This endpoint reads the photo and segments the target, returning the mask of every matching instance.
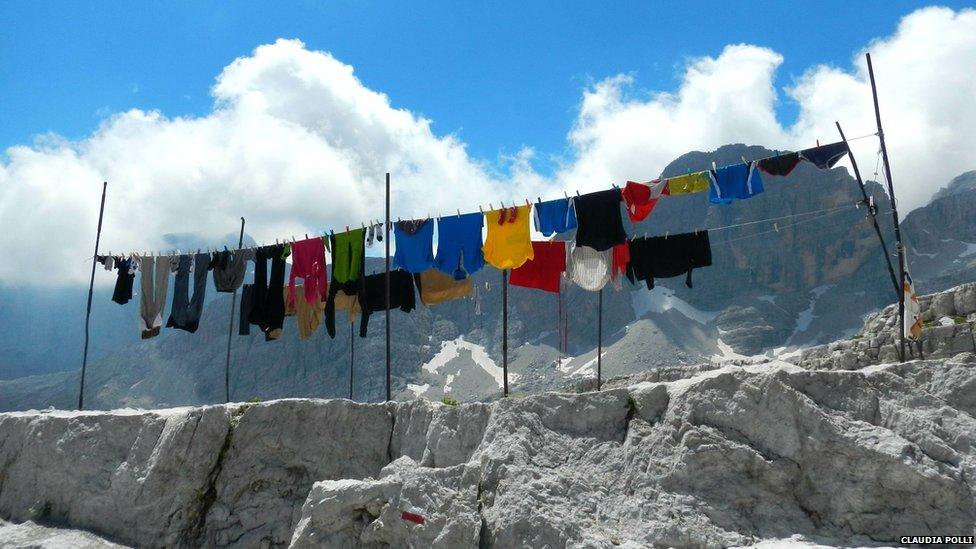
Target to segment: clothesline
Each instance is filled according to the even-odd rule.
[[[160,251],[132,252],[120,254],[112,254],[111,250],[105,255],[138,256],[158,256],[163,257],[168,256],[181,255],[182,249],[173,249],[167,254]],[[366,230],[373,226],[382,231],[383,224],[377,220],[375,223],[371,219],[369,223],[360,222],[360,227],[355,229],[351,229],[347,226],[347,233],[353,230]],[[785,152],[758,159],[748,161],[745,163],[761,162],[793,154],[795,152]],[[246,250],[254,250],[272,245],[269,241],[251,246],[245,246],[240,249]],[[292,235],[291,239],[286,238],[276,239],[274,245],[295,243],[298,240]],[[848,142],[872,137],[878,135],[875,133],[871,133],[848,139]],[[712,171],[707,169],[694,172],[690,171],[681,175],[682,177],[702,174]],[[332,234],[341,234],[331,230],[320,234],[316,234],[312,237],[326,237]],[[220,247],[206,247],[207,254],[220,251]],[[819,145],[815,148],[834,146],[844,142],[843,141],[823,145]],[[563,194],[567,199],[571,196],[564,190]],[[205,248],[197,248],[197,253],[202,253]],[[654,181],[673,179],[660,177]],[[483,207],[479,204],[479,212],[484,213]],[[493,203],[489,203],[489,211],[493,210]],[[530,200],[526,198],[524,203],[531,204]],[[500,202],[502,208],[505,208],[504,202]],[[445,216],[438,215],[435,217],[439,219]],[[577,197],[581,196],[577,189],[576,194]],[[511,207],[515,207],[515,202],[511,202]],[[459,209],[457,211],[458,216],[462,215]],[[541,197],[539,197],[537,202],[542,202]],[[186,250],[187,253],[192,253],[192,250]],[[305,233],[306,239],[310,237]],[[709,230],[721,230],[721,228]],[[476,213],[474,211],[465,213]]]

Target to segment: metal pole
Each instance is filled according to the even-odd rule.
[[[509,394],[508,375],[508,302],[508,279],[507,270],[502,269],[502,285],[503,307],[503,394],[506,398]]]
[[[355,339],[354,334],[354,323],[349,322],[350,328],[350,367],[349,390],[349,399],[352,400],[353,398],[353,377],[354,355],[354,343]]]
[[[845,143],[855,176],[860,188],[863,198],[863,202],[867,208],[875,231],[879,239],[883,252],[887,267],[897,298],[901,298],[901,293],[886,244],[876,216],[876,208],[869,199],[855,159],[839,122],[835,122],[841,138]]]
[[[236,287],[232,294],[232,304],[230,314],[229,326],[225,364],[225,403],[229,403],[229,374],[230,356],[236,304]],[[245,218],[241,216],[241,226],[239,240],[238,253],[242,248],[245,222]]]
[[[901,236],[897,208],[897,202],[894,193],[885,139],[882,126],[875,79],[870,54],[866,55],[875,113],[879,140],[882,154],[883,163],[891,204],[897,251],[899,260],[900,280],[898,296],[900,344],[900,356],[902,363],[905,359],[904,310],[904,289],[905,275],[904,246]]]
[[[83,410],[83,404],[84,386],[87,363],[87,358],[89,346],[89,337],[90,317],[93,294],[93,288],[95,272],[100,241],[100,234],[102,229],[104,208],[107,188],[107,182],[103,182],[103,191],[101,197],[100,208],[96,236],[95,250],[92,261],[90,284],[87,301],[85,328],[85,335],[83,357],[83,361],[80,378],[80,383],[78,403],[78,410]]]
[[[386,401],[391,400],[391,360],[390,337],[391,332],[390,319],[390,206],[390,175],[387,171],[385,182],[385,198],[386,222],[384,226],[385,234],[385,326],[386,364]]]
[[[601,288],[599,292],[598,321],[598,345],[597,368],[597,389],[600,391],[602,379],[602,327],[603,305],[603,289]]]

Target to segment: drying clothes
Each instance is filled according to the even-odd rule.
[[[612,249],[598,251],[586,246],[572,246],[568,263],[567,270],[570,279],[583,289],[590,291],[600,291],[609,280],[612,266]]]
[[[343,292],[346,296],[354,296],[361,303],[364,279],[365,259],[364,239],[366,230],[360,228],[343,233],[330,235],[332,254],[332,277],[325,309],[325,320],[327,332],[331,338],[335,338],[335,313],[338,305],[337,301],[339,293]]]
[[[385,303],[385,281],[386,273],[365,276],[362,318],[360,325],[360,337],[366,336],[369,319],[372,313],[386,310]],[[414,280],[411,274],[402,270],[397,270],[389,273],[390,279],[390,309],[399,308],[404,312],[411,312],[415,307],[415,301]]]
[[[249,322],[260,327],[264,334],[267,341],[280,339],[285,307],[283,289],[284,283],[285,259],[287,255],[286,245],[274,245],[257,249],[255,255],[255,281],[252,291],[252,306],[249,317]],[[268,276],[267,261],[271,261],[270,280]]]
[[[226,250],[213,254],[211,265],[213,272],[213,280],[216,291],[223,293],[233,293],[242,285],[246,273],[247,261],[254,259],[254,251],[246,248],[232,251]]]
[[[821,169],[826,169],[831,168],[847,154],[848,150],[847,144],[843,141],[803,150],[799,152],[799,156],[803,159],[814,164]]]
[[[626,241],[627,236],[623,226],[620,208],[621,192],[618,188],[581,195],[575,199],[575,205],[578,224],[576,239],[576,246],[592,248],[597,251],[603,251],[611,248],[615,245]]]
[[[352,295],[340,290],[335,293],[333,297],[334,303],[334,310],[338,312],[346,311],[348,322],[354,322],[359,316],[361,312],[360,296],[358,294]]]
[[[113,268],[116,262],[121,259],[113,256],[105,256],[97,255],[96,258],[97,262],[103,264],[105,271],[111,271]]]
[[[114,264],[118,271],[117,278],[113,293],[112,300],[121,305],[128,303],[132,299],[133,285],[136,268],[136,262],[135,258],[130,258],[126,259],[120,258],[116,258]]]
[[[709,192],[709,202],[717,204],[730,204],[733,199],[747,199],[763,192],[763,183],[759,172],[756,168],[756,162],[749,162],[720,167],[715,170],[710,171],[712,182]]]
[[[142,339],[148,339],[158,335],[163,322],[163,317],[168,289],[168,281],[171,268],[171,257],[159,257],[147,256],[140,258],[141,287],[140,306],[140,327]]]
[[[288,301],[295,301],[295,278],[302,278],[304,282],[303,287],[304,291],[303,298],[309,304],[314,304],[320,301],[324,302],[328,295],[328,284],[326,276],[326,267],[324,243],[321,236],[292,243],[292,265],[289,278],[289,286]]]
[[[706,172],[697,172],[667,179],[667,188],[663,194],[674,196],[707,191],[710,186],[710,180]]]
[[[615,282],[620,274],[625,274],[630,261],[629,241],[614,246],[612,254],[611,280]]]
[[[533,250],[531,242],[529,221],[530,213],[530,206],[520,206],[515,208],[487,211],[485,215],[487,226],[487,236],[482,248],[485,260],[493,266],[499,269],[513,269],[519,267],[528,260],[533,258]]]
[[[253,306],[253,284],[244,284],[242,288],[241,301],[241,306],[239,318],[239,335],[244,336],[250,335],[250,323],[249,319]]]
[[[575,210],[572,198],[564,198],[542,202],[538,202],[535,206],[535,228],[545,236],[549,236],[553,234],[563,233],[577,228],[577,222]]]
[[[769,175],[782,176],[788,176],[799,163],[800,159],[799,153],[793,152],[787,153],[764,159],[758,161],[758,168]]]
[[[171,314],[166,324],[167,328],[174,328],[193,333],[198,329],[204,303],[206,292],[207,279],[211,258],[210,254],[199,253],[192,255],[182,255],[178,257]],[[192,300],[189,296],[191,261],[193,273],[193,293]]]
[[[633,222],[639,222],[644,220],[653,210],[667,185],[667,180],[658,179],[647,183],[641,183],[632,181],[628,181],[621,194],[626,205],[629,218]]]
[[[285,316],[295,316],[300,338],[304,340],[309,338],[318,328],[321,322],[325,305],[324,298],[316,292],[312,295],[316,299],[315,303],[308,303],[301,294],[296,298],[292,291],[291,287],[283,288],[285,303]],[[296,289],[304,291],[303,284],[297,284]]]
[[[484,224],[484,216],[480,213],[472,213],[458,216],[441,217],[438,221],[438,245],[434,265],[437,269],[451,276],[456,280],[461,280],[480,270],[484,265],[484,257],[482,249],[482,231]]]
[[[427,219],[396,222],[394,227],[395,243],[395,253],[393,259],[392,268],[404,270],[411,273],[421,273],[434,265],[433,244],[433,233],[434,225],[432,221]]]
[[[444,273],[437,269],[430,269],[422,273],[414,275],[415,283],[422,302],[425,306],[429,306],[467,297],[471,295],[473,287],[471,279],[456,280],[453,276]]]
[[[566,243],[561,241],[547,241],[545,242],[532,242],[534,257],[519,267],[511,271],[509,283],[514,286],[532,288],[555,293],[559,292],[561,274],[566,271]]]
[[[638,280],[646,281],[648,289],[654,288],[654,279],[672,277],[686,274],[686,286],[692,287],[691,273],[693,269],[712,265],[708,231],[702,231],[662,237],[638,238],[630,240],[630,263],[626,273],[628,278],[633,284]]]

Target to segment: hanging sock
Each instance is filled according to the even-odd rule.
[[[509,281],[510,285],[542,290],[547,292],[558,293],[561,274],[566,271],[566,243],[559,241],[546,241],[544,242],[532,242],[533,252],[533,258],[527,261],[519,267],[511,271]]]
[[[627,277],[633,284],[638,280],[645,281],[648,289],[653,289],[655,278],[666,278],[686,274],[685,285],[692,287],[691,273],[694,268],[706,267],[712,265],[709,239],[707,230],[693,233],[647,238],[635,238],[630,241],[630,261],[627,271]]]
[[[578,225],[576,236],[576,245],[582,247],[588,247],[598,251],[608,250],[617,244],[626,241],[627,235],[623,228],[620,204],[621,200],[621,191],[617,188],[581,195],[575,199],[575,206]]]
[[[192,256],[188,255],[181,255],[178,259],[177,273],[175,279],[173,301],[171,313],[166,325],[168,327],[182,330],[193,333],[198,329],[206,294],[207,278],[211,258],[209,254],[198,253]],[[193,267],[193,298],[189,298],[189,283],[191,267],[191,259]]]
[[[642,221],[651,213],[667,186],[667,180],[658,179],[647,183],[628,181],[622,192],[622,196],[627,208],[628,215],[631,221],[635,223]]]
[[[161,328],[168,288],[168,280],[171,268],[172,258],[147,256],[140,258],[141,287],[140,306],[140,327],[142,339],[148,339],[157,336]]]
[[[697,172],[667,179],[667,187],[662,194],[674,196],[707,191],[710,186],[710,179],[707,174],[709,172]]]
[[[487,225],[487,235],[482,250],[486,262],[499,269],[513,269],[520,266],[533,257],[533,249],[531,243],[529,219],[530,209],[529,205],[508,209],[515,210],[514,219],[510,219],[513,213],[503,214],[504,210],[493,210],[485,213]],[[510,220],[503,223],[499,223],[503,215],[507,215]]]
[[[763,183],[755,162],[750,162],[721,167],[710,172],[712,181],[709,192],[709,202],[717,204],[729,204],[735,199],[747,199],[763,192]]]
[[[449,216],[440,218],[437,223],[438,235],[437,253],[433,263],[436,268],[457,280],[462,280],[480,270],[484,265],[484,255],[482,249],[482,231],[484,224],[484,217],[480,212],[455,216]]]
[[[800,162],[800,156],[798,152],[792,152],[779,155],[757,161],[759,169],[770,175],[779,176],[788,176]]]
[[[574,206],[573,199],[569,198],[562,198],[543,202],[535,203],[535,228],[545,236],[566,232],[577,228],[577,220]]]
[[[830,169],[848,153],[847,143],[843,142],[834,143],[807,149],[800,151],[799,155],[802,159],[812,163],[821,169]]]

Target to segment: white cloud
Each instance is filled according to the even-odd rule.
[[[298,41],[279,40],[229,64],[213,87],[214,111],[199,118],[168,118],[163,113],[132,110],[109,117],[89,138],[73,142],[47,135],[32,146],[11,147],[0,165],[0,218],[5,236],[0,242],[0,282],[56,284],[86,281],[101,180],[110,181],[102,249],[158,249],[167,233],[196,233],[215,242],[235,230],[242,215],[248,218],[248,232],[260,241],[340,227],[382,215],[383,173],[392,172],[395,215],[404,217],[473,209],[492,200],[556,195],[559,189],[591,190],[630,178],[653,178],[671,159],[690,150],[709,150],[732,141],[794,148],[835,140],[834,120],[840,120],[850,135],[875,131],[863,54],[854,54],[851,68],[812,67],[785,94],[801,106],[797,123],[785,128],[774,116],[778,95],[772,80],[783,58],[772,50],[750,45],[729,45],[718,57],[690,60],[677,92],[637,92],[633,76],[611,77],[585,90],[569,141],[571,154],[551,178],[532,169],[532,149],[492,163],[470,157],[455,136],[434,136],[427,120],[392,106],[386,96],[363,86],[350,67],[322,52],[309,51]],[[921,204],[942,184],[973,165],[976,82],[970,68],[976,64],[976,11],[928,8],[905,17],[894,35],[868,45],[875,61],[894,176],[904,211]],[[876,146],[864,139],[855,151],[869,172]]]

